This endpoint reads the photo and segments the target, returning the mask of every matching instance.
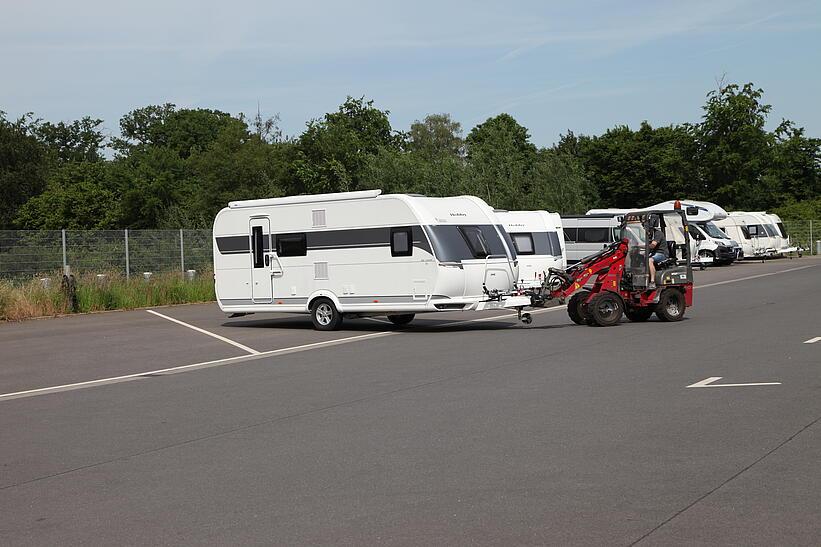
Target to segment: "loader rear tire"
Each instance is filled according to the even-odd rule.
[[[686,308],[685,296],[681,291],[674,289],[666,289],[660,296],[659,301],[656,307],[656,314],[661,321],[670,322],[679,321],[683,319]]]
[[[582,290],[573,294],[567,304],[567,311],[570,318],[574,323],[581,325],[587,324],[589,316],[585,302],[591,292],[586,290]]]
[[[609,292],[602,292],[594,297],[589,303],[588,308],[591,317],[596,325],[604,327],[616,325],[621,320],[624,309],[624,305],[621,297],[615,293]]]

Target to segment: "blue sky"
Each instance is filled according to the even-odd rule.
[[[654,125],[698,121],[705,95],[723,75],[728,82],[756,82],[773,108],[771,126],[785,116],[805,127],[810,135],[821,136],[821,2],[755,0],[587,2],[379,1],[174,1],[0,0],[0,108],[13,117],[29,111],[51,121],[74,119],[87,114],[104,119],[107,131],[117,133],[119,117],[135,107],[168,102],[181,106],[214,108],[234,113],[279,113],[285,134],[300,134],[306,121],[338,108],[347,95],[372,97],[379,108],[390,110],[392,126],[401,130],[430,113],[449,112],[466,130],[499,112],[508,112],[530,130],[534,143],[548,147],[567,129],[594,135],[618,124],[636,126],[645,119]]]

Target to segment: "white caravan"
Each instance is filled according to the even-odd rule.
[[[501,221],[504,228],[509,234],[515,248],[519,265],[519,275],[517,284],[519,288],[534,288],[541,287],[543,279],[549,268],[566,269],[566,262],[562,246],[563,236],[559,236],[562,230],[561,219],[558,214],[544,211],[510,211],[496,210],[496,215]]]
[[[777,244],[775,235],[777,227],[770,226],[771,220],[763,218],[760,214],[739,211],[729,213],[728,218],[717,223],[729,236],[734,237],[738,236],[744,249],[745,258],[756,258],[771,257],[777,254]]]
[[[781,238],[782,245],[779,251],[783,254],[796,253],[800,253],[800,249],[791,240],[791,238],[782,220],[778,215],[769,213],[764,214],[771,219],[775,225]]]
[[[455,310],[478,310],[529,305],[529,298],[489,299],[486,291],[511,291],[519,274],[512,243],[490,207],[481,199],[470,196],[440,198],[406,195],[382,195],[380,190],[298,196],[232,202],[215,216],[213,231],[214,270],[217,301],[222,311],[229,313],[282,312],[309,313],[317,330],[338,329],[343,317],[385,315],[396,324],[410,323],[416,313]]]

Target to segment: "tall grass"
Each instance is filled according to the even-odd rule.
[[[163,305],[215,301],[213,275],[209,272],[203,272],[190,281],[185,280],[180,273],[155,274],[149,281],[135,277],[128,279],[117,273],[107,273],[104,278],[97,278],[96,274],[86,274],[79,276],[76,280],[77,312],[87,312],[137,308]],[[70,312],[70,303],[61,288],[61,275],[52,275],[48,287],[39,279],[17,282],[0,280],[0,321],[17,321],[36,317],[62,315]]]

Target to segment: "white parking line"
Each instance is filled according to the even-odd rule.
[[[773,272],[754,275],[735,279],[694,286],[698,289],[728,284],[759,278],[781,274],[815,267],[817,264],[802,266]]]
[[[206,330],[184,322],[152,310],[146,310],[147,312],[191,329],[237,347],[253,355],[258,355],[260,352],[235,341],[229,339],[212,332]]]
[[[812,344],[821,341],[821,336],[817,337],[815,337],[810,339],[803,342],[805,344]]]
[[[710,377],[685,387],[690,388],[702,388],[725,387],[739,387],[760,386],[781,385],[781,382],[769,382],[747,383],[719,384],[712,383],[719,380],[723,377]]]
[[[299,352],[326,347],[345,344],[362,340],[396,335],[413,332],[413,329],[402,331],[385,331],[360,335],[261,352],[247,348],[252,354],[148,371],[113,377],[39,388],[16,392],[0,394],[0,401],[23,398],[126,382],[145,377],[173,374],[207,368],[236,364],[256,360],[267,357]],[[518,314],[502,315],[436,325],[437,328],[476,322],[480,322],[514,317]],[[146,310],[150,312],[193,329],[223,339],[217,335],[155,312],[151,310]],[[564,309],[565,305],[530,312],[535,314]],[[235,342],[225,339],[223,340],[235,344]]]
[[[368,334],[290,347],[227,358],[173,367],[140,372],[126,375],[34,389],[4,394],[0,394],[0,401],[40,395],[124,382],[140,378],[161,375],[166,375],[195,370],[239,363],[255,360],[270,356],[293,353],[330,346],[343,344],[369,338],[373,338],[398,334],[395,330]]]

